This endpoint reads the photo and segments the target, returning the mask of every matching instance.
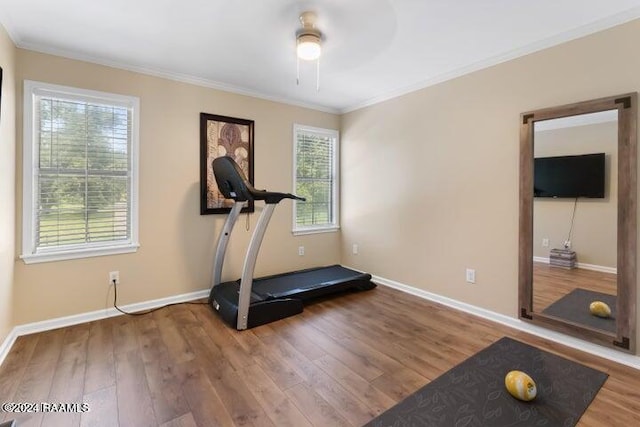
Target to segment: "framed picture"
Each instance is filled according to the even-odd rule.
[[[234,201],[225,199],[218,189],[212,170],[212,162],[215,158],[227,155],[233,158],[241,168],[252,184],[254,179],[253,160],[254,121],[204,113],[200,113],[200,167],[201,199],[200,214],[223,214],[228,213]],[[254,212],[254,201],[248,201],[241,212]]]

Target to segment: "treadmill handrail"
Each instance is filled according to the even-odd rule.
[[[236,329],[241,330],[247,329],[248,325],[248,316],[256,261],[266,229],[277,204],[266,204],[259,218],[249,244],[245,258],[240,283],[238,302],[237,324]]]
[[[240,167],[230,156],[223,156],[217,158],[212,161],[212,167],[215,179],[219,189],[225,198],[238,201],[257,200],[262,200],[269,204],[276,204],[285,199],[292,199],[301,201],[305,201],[306,199],[290,193],[273,192],[265,190],[259,190],[253,187]]]
[[[244,207],[245,202],[241,201],[236,201],[233,206],[228,216],[218,237],[215,254],[212,276],[212,287],[218,286],[221,282],[221,275],[229,239],[235,225],[243,207]]]
[[[306,201],[306,199],[295,195],[290,193],[286,193],[272,192],[264,190],[248,189],[251,193],[254,200],[263,200],[267,204],[276,204],[285,199],[290,199],[302,201]]]

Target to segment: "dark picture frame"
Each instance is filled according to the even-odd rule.
[[[232,200],[225,199],[219,191],[214,177],[211,164],[214,159],[221,156],[228,155],[236,161],[252,184],[254,179],[254,121],[246,119],[204,113],[200,113],[200,214],[225,214],[229,212],[233,204]],[[242,212],[254,212],[254,201],[248,201]]]

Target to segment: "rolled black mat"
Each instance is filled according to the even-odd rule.
[[[617,316],[616,296],[588,290],[580,288],[577,288],[553,303],[543,310],[544,314],[551,315],[577,324],[584,325],[609,332],[616,333],[616,314]],[[601,301],[606,303],[611,309],[611,317],[607,318],[602,318],[592,315],[589,308],[590,304],[595,301]]]
[[[371,421],[365,426],[386,427],[424,426],[445,427],[486,427],[527,426],[568,427],[575,425],[607,379],[607,374],[510,338],[504,337],[472,356],[423,387]],[[525,402],[517,400],[508,393],[504,384],[505,375],[512,370],[521,370],[530,375],[537,384],[537,396],[533,401]]]

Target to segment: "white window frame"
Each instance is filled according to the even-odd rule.
[[[74,259],[136,252],[139,246],[138,235],[138,190],[139,148],[139,98],[128,96],[33,81],[25,80],[24,85],[23,148],[23,185],[22,230],[22,253],[20,257],[26,264]],[[36,174],[38,170],[39,144],[35,137],[37,133],[34,112],[34,104],[35,96],[50,95],[87,102],[127,107],[132,111],[131,136],[130,204],[131,236],[126,242],[106,242],[71,245],[60,247],[36,248],[36,212],[34,208],[37,204]]]
[[[334,139],[333,160],[333,177],[332,198],[333,202],[332,209],[332,213],[333,223],[320,226],[297,226],[297,203],[305,203],[303,202],[294,201],[293,206],[293,222],[292,233],[295,235],[311,234],[329,232],[334,232],[340,230],[339,211],[339,173],[340,169],[339,160],[339,131],[334,129],[329,129],[310,126],[299,124],[294,124],[293,129],[293,191],[295,195],[297,184],[297,147],[298,133],[315,133],[326,137],[330,137]]]

